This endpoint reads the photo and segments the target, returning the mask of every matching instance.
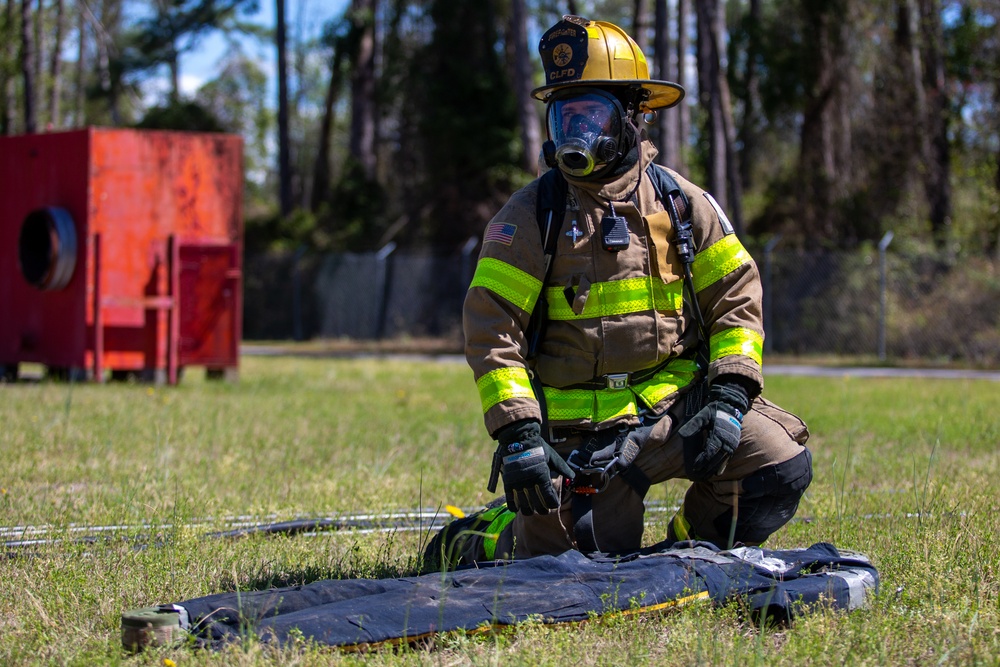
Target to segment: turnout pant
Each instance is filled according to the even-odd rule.
[[[809,431],[801,419],[759,396],[744,419],[740,445],[721,475],[691,484],[665,538],[706,540],[725,548],[737,543],[757,546],[794,516],[801,497],[812,478],[811,455],[804,445]],[[562,498],[561,508],[546,515],[519,515],[500,533],[495,556],[523,558],[581,548],[574,536],[574,494],[557,480],[553,481]],[[590,496],[594,539],[600,552],[630,551],[640,547],[644,529],[644,502],[634,488],[621,475],[614,477],[603,492]],[[685,400],[681,399],[658,421],[634,463],[653,485],[673,478],[689,478],[685,469],[685,442],[676,432],[683,420]],[[583,438],[572,434],[563,442],[551,443],[565,458],[579,446]]]

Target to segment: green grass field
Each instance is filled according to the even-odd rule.
[[[781,549],[824,541],[868,554],[881,572],[882,590],[870,608],[852,613],[821,611],[785,627],[756,627],[731,607],[692,606],[668,613],[608,618],[571,626],[528,624],[492,635],[441,637],[434,646],[386,649],[361,656],[305,646],[277,650],[251,639],[221,652],[179,646],[130,655],[120,648],[120,615],[125,610],[226,591],[258,589],[335,577],[377,577],[407,574],[417,562],[421,533],[326,531],[313,536],[255,536],[238,541],[204,536],[240,515],[264,521],[455,505],[475,508],[490,499],[485,487],[493,446],[485,434],[471,373],[462,363],[385,359],[353,360],[244,357],[240,383],[212,383],[191,371],[176,388],[127,384],[91,385],[24,382],[0,387],[0,527],[47,526],[38,544],[8,548],[0,562],[0,664],[120,665],[511,664],[1000,664],[1000,382],[769,377],[766,396],[804,417],[811,429],[816,476],[795,519],[765,545]],[[653,488],[650,499],[668,506],[678,503],[685,487],[680,481]],[[79,526],[126,526],[93,543],[77,541]],[[646,541],[662,540],[670,513],[649,513]],[[21,535],[7,530],[5,542]]]

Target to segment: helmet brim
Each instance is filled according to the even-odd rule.
[[[606,87],[619,88],[626,86],[637,85],[650,92],[649,97],[641,105],[642,112],[669,108],[679,103],[685,95],[685,89],[678,84],[666,81],[646,80],[638,80],[586,79],[563,83],[547,85],[534,89],[530,94],[536,99],[546,103],[555,92],[574,87],[595,87],[602,88]]]

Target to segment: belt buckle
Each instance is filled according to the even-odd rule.
[[[629,373],[618,373],[616,374],[609,374],[605,376],[608,390],[620,390],[628,388]]]

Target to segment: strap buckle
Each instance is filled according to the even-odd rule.
[[[628,388],[629,377],[629,373],[617,373],[615,374],[609,374],[604,376],[607,384],[607,389],[612,390],[620,390]]]
[[[566,460],[569,466],[574,469],[576,475],[571,484],[573,492],[583,494],[599,494],[607,488],[614,474],[609,472],[619,461],[620,457],[617,453],[604,464],[594,464],[592,460],[583,461],[584,454],[574,449]]]

